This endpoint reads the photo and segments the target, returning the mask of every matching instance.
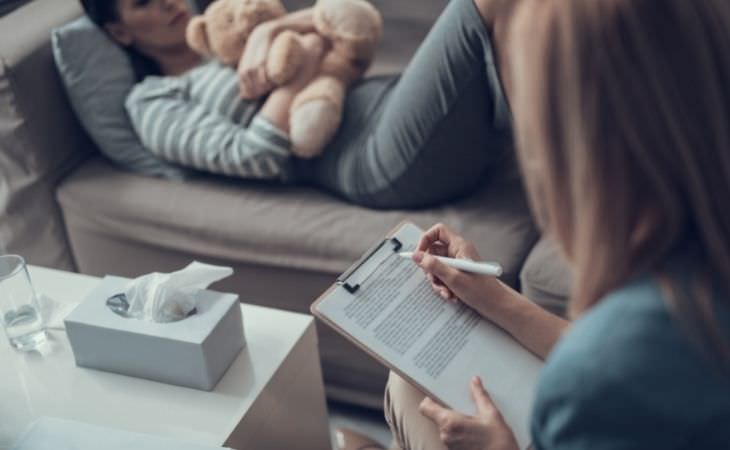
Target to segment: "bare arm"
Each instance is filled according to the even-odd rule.
[[[479,303],[475,309],[484,317],[490,320],[508,332],[525,347],[541,358],[545,359],[568,326],[569,322],[545,310],[508,286],[498,281],[498,285],[492,297]]]

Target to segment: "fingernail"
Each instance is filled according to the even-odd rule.
[[[415,252],[413,256],[413,260],[418,264],[419,264],[422,262],[424,255],[424,253],[420,251],[416,252]]]
[[[479,379],[478,376],[473,376],[472,381],[472,383],[477,384],[479,383]]]

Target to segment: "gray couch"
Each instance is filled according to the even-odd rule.
[[[435,209],[419,211],[375,211],[352,206],[316,189],[266,185],[212,177],[175,182],[138,176],[115,167],[99,155],[76,120],[57,75],[50,48],[50,30],[80,15],[76,0],[36,0],[0,19],[0,240],[6,251],[23,254],[30,263],[96,275],[113,274],[133,277],[151,271],[172,271],[195,259],[234,266],[235,276],[216,285],[216,289],[240,293],[242,301],[306,313],[311,302],[375,241],[400,221],[408,218],[425,227],[442,220],[476,242],[483,257],[500,261],[506,269],[504,280],[522,288],[538,302],[560,312],[570,283],[566,270],[549,243],[541,242],[531,219],[516,170],[511,162],[485,178],[484,187],[468,198]],[[332,399],[380,408],[386,372],[381,366],[323,325],[319,330],[321,357],[328,395]],[[399,1],[379,0],[387,30],[374,74],[401,70],[445,4],[444,0]]]

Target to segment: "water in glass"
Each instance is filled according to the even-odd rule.
[[[27,271],[25,263],[22,257],[14,255],[0,256],[0,315],[3,327],[11,345],[15,348],[21,350],[31,350],[43,343],[46,339],[44,323],[38,308],[37,299]]]

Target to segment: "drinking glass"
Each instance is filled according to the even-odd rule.
[[[24,259],[17,255],[2,255],[0,259],[0,320],[10,343],[14,348],[25,351],[34,349],[46,341],[45,325],[40,313],[37,298],[30,279]]]

